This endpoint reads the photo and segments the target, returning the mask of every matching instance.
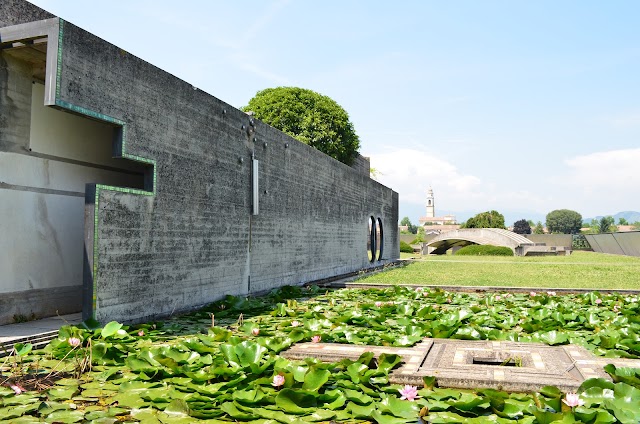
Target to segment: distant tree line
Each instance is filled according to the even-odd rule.
[[[589,223],[584,223],[581,214],[575,211],[566,209],[559,209],[550,212],[546,215],[545,224],[540,221],[535,223],[531,220],[521,219],[515,222],[512,231],[518,234],[544,234],[545,232],[559,234],[573,234],[588,233],[593,234],[619,231],[612,216],[603,217],[598,220],[594,219]],[[505,225],[504,216],[499,211],[492,210],[477,214],[461,224],[461,228],[495,228],[506,229]],[[423,228],[412,224],[408,217],[404,217],[400,224],[407,227],[409,233],[416,234],[421,231],[424,232]],[[625,218],[620,218],[617,225],[632,225],[634,230],[640,230],[640,221],[629,224]],[[584,232],[581,230],[587,228]]]

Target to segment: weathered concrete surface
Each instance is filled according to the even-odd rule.
[[[524,234],[523,236],[537,244],[543,244],[547,246],[562,246],[570,250],[572,246],[572,234]]]
[[[3,333],[2,325],[20,321],[26,319],[30,320],[78,312],[79,305],[81,305],[81,292],[78,285],[71,286],[60,286],[42,289],[35,289],[12,292],[8,292],[0,293],[0,307],[1,315],[4,319],[0,324],[0,335]]]
[[[230,294],[256,293],[286,284],[293,284],[330,277],[388,263],[398,258],[398,194],[369,178],[364,159],[357,161],[357,169],[350,168],[258,121],[214,97],[71,24],[60,20],[60,31],[50,36],[59,36],[58,68],[53,76],[55,108],[105,123],[114,129],[114,156],[139,163],[145,179],[141,186],[127,185],[135,189],[123,189],[121,183],[92,180],[85,190],[84,316],[103,320],[139,321],[189,310]],[[24,2],[14,0],[0,4],[0,22],[11,25],[51,16]],[[368,218],[382,219],[384,232],[382,260],[371,263],[367,257]],[[259,215],[252,215],[252,158],[259,160],[258,181]]]
[[[3,0],[0,3],[0,27],[14,25],[46,19],[54,17],[52,14],[24,0]]]
[[[444,339],[426,339],[412,348],[405,348],[319,343],[305,343],[297,344],[279,355],[292,359],[303,359],[309,357],[314,357],[326,362],[335,362],[345,358],[356,359],[364,352],[373,352],[376,357],[383,353],[401,355],[404,363],[390,374],[389,381],[396,384],[409,384],[421,386],[425,376],[435,376],[439,387],[466,388],[489,388],[518,392],[536,391],[547,385],[554,385],[566,392],[575,392],[582,382],[589,378],[610,378],[602,369],[607,364],[612,363],[619,367],[640,367],[640,360],[596,357],[585,349],[575,345],[551,346],[535,343],[522,343],[499,341],[471,341]]]

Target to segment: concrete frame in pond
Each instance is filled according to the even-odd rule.
[[[79,310],[81,290],[83,318],[135,322],[193,309],[229,294],[253,294],[284,285],[324,279],[388,263],[398,258],[398,194],[369,178],[367,162],[361,156],[351,168],[249,116],[214,97],[71,24],[21,0],[9,0],[0,4],[0,113],[10,118],[0,122],[0,161],[5,164],[20,163],[21,167],[0,167],[0,204],[12,206],[0,210],[5,250],[11,252],[2,264],[12,277],[0,286],[0,323],[11,321],[14,316],[44,316]],[[98,139],[113,137],[112,159],[98,155]],[[366,245],[371,239],[380,244],[381,257],[369,258]],[[56,264],[37,267],[59,253],[61,264],[74,269],[57,272]],[[375,221],[382,230],[383,238],[370,237],[369,223]],[[55,112],[45,129],[34,117]],[[38,221],[44,212],[56,210],[56,220]],[[77,201],[84,197],[84,221],[68,218],[82,213]],[[82,159],[74,158],[75,149],[90,147]],[[63,137],[49,134],[49,126],[59,126]],[[31,267],[18,267],[25,255],[29,256]],[[52,172],[44,179],[38,179],[40,167]],[[57,249],[41,249],[37,237]],[[64,143],[74,137],[85,142],[70,146]],[[90,128],[87,133],[76,134],[85,123]],[[72,232],[76,236],[66,243],[62,238]],[[38,101],[47,105],[46,111],[39,111]],[[34,139],[41,132],[44,143]],[[35,275],[23,275],[38,267]]]

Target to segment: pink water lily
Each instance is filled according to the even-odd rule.
[[[301,325],[301,323],[299,321],[295,320],[291,322],[291,326],[293,327],[297,327]]]
[[[495,298],[496,301],[500,301],[501,300],[501,296],[500,295],[496,295]]]
[[[319,335],[314,335],[311,340],[314,343],[319,343],[321,340],[321,336]]]
[[[70,337],[68,340],[69,345],[73,346],[71,347],[76,347],[80,346],[81,342],[82,341],[78,338],[74,337]]]
[[[531,297],[532,295],[532,297],[537,295],[538,294],[534,291],[532,291],[528,294],[530,294]]]
[[[556,294],[556,292],[554,291],[547,291],[547,295],[551,296],[555,296]]]
[[[379,308],[383,306],[383,302],[379,301],[376,301],[374,304],[375,306]]]
[[[598,297],[595,301],[595,305],[596,304],[598,305],[602,303],[602,300],[599,298]]]
[[[285,378],[284,375],[280,374],[273,376],[272,386],[277,387],[283,386],[285,382]]]
[[[575,393],[567,393],[565,398],[561,401],[566,404],[568,406],[574,408],[572,407],[580,406],[584,404],[584,400],[580,399],[579,395]]]
[[[398,390],[401,395],[401,400],[407,400],[412,401],[419,397],[418,394],[417,386],[407,385],[405,385],[402,389],[398,389]]]
[[[252,331],[251,331],[254,336],[258,336],[260,332],[260,329],[258,328],[253,328]]]
[[[141,330],[136,334],[141,337],[145,335],[144,331],[142,330]]]
[[[26,388],[25,390],[20,384],[10,384],[9,387],[14,391],[15,395],[18,395],[24,392],[26,392]]]

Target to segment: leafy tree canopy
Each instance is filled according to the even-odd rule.
[[[407,226],[408,232],[412,234],[416,234],[418,230],[418,227],[412,224],[409,218],[407,217],[405,217],[401,220],[400,225],[403,226]]]
[[[593,220],[589,223],[585,223],[583,222],[582,226],[583,228],[587,228],[586,230],[582,230],[582,233],[587,234],[598,234],[600,231],[600,222],[595,219],[591,219]]]
[[[621,217],[620,216],[618,225],[629,225],[628,221],[625,218]]]
[[[357,135],[346,111],[332,99],[308,89],[293,87],[277,87],[259,91],[242,110],[253,112],[255,117],[272,126],[346,164],[351,165],[357,155],[360,143]]]
[[[460,228],[496,228],[505,229],[504,216],[495,210],[485,212],[481,213],[473,217],[468,219]]]
[[[582,226],[582,215],[575,211],[566,209],[562,209],[560,210],[555,210],[547,214],[546,219],[546,224],[547,228],[550,233],[575,234],[579,233]]]
[[[424,227],[420,226],[417,226],[416,237],[412,242],[411,244],[416,244],[421,243],[425,241],[425,231]]]
[[[602,217],[599,222],[599,233],[613,232],[617,231],[617,227],[613,224],[615,224],[615,219],[611,216],[605,216],[607,217]]]
[[[542,222],[538,221],[533,230],[533,233],[536,234],[544,234],[544,228]]]
[[[518,221],[517,220],[514,224],[513,231],[514,232],[518,234],[531,234],[532,231],[530,223],[526,220],[522,219]]]

